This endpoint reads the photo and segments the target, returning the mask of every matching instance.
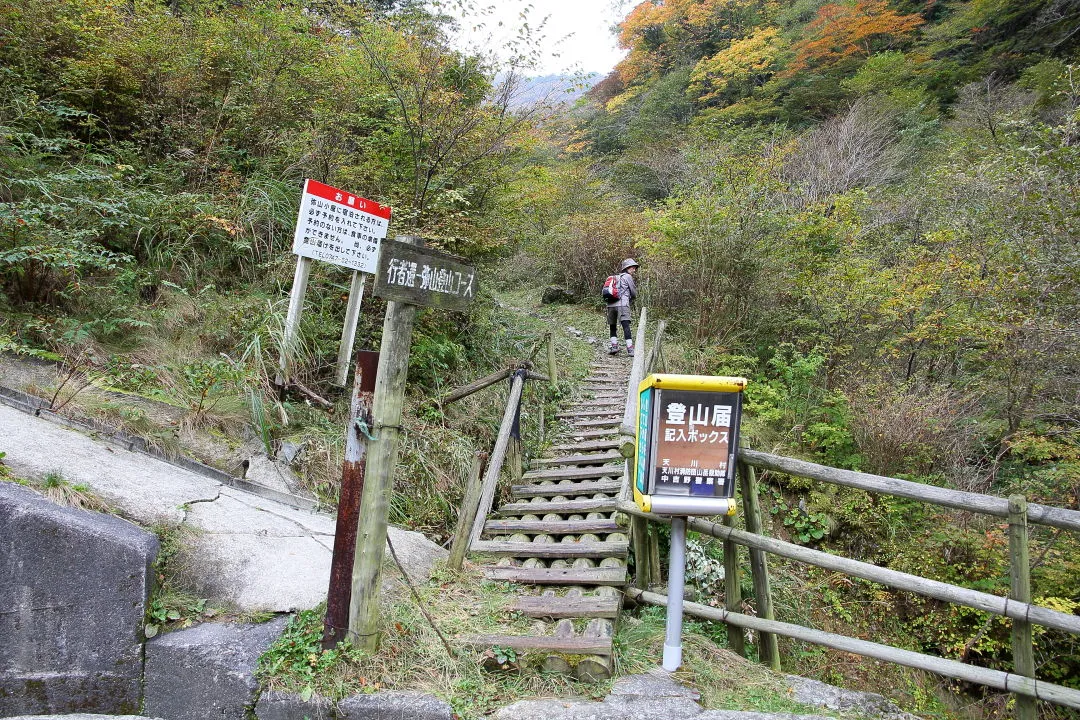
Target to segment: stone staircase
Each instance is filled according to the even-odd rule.
[[[482,570],[488,579],[515,583],[518,594],[508,609],[534,619],[530,635],[477,635],[465,640],[475,645],[509,647],[518,651],[543,654],[542,670],[563,673],[588,681],[610,678],[612,671],[612,638],[623,595],[620,589],[627,581],[628,537],[617,521],[615,509],[625,465],[618,451],[618,428],[623,418],[630,365],[629,358],[617,357],[595,362],[582,388],[583,395],[558,416],[565,427],[551,450],[552,456],[534,461],[533,466],[512,489],[513,500],[494,510],[486,520],[482,539],[471,547],[473,555],[487,559]]]

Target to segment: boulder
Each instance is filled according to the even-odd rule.
[[[160,546],[155,536],[126,521],[113,516],[58,506],[32,491],[12,483],[0,483],[0,615],[0,717],[33,713],[46,714],[88,709],[112,715],[139,712],[143,666],[141,648],[146,605],[153,577],[151,567]]]
[[[571,303],[576,300],[576,296],[564,287],[558,286],[548,286],[543,290],[541,301],[542,304]]]
[[[786,674],[785,679],[793,693],[792,699],[802,704],[821,707],[840,712],[858,712],[861,716],[885,718],[889,720],[918,720],[917,716],[905,713],[896,705],[879,694],[845,689],[808,678]]]
[[[258,684],[254,677],[258,658],[281,634],[287,621],[284,616],[267,623],[259,624],[207,623],[153,638],[146,645],[145,692],[144,712],[169,720],[203,720],[207,718],[222,720],[246,720],[257,702]]]

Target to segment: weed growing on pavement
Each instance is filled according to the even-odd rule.
[[[109,512],[109,507],[107,503],[95,494],[89,486],[81,483],[71,484],[60,471],[55,470],[48,473],[40,480],[30,479],[28,485],[42,493],[45,497],[59,505],[98,512]]]

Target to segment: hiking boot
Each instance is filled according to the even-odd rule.
[[[609,355],[614,355],[618,354],[620,348],[618,344],[612,342],[609,349]]]
[[[633,346],[629,346],[628,348],[627,346],[627,355],[633,357],[634,355],[634,350]]]

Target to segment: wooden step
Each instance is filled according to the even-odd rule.
[[[567,455],[550,458],[541,458],[531,461],[536,468],[564,465],[573,465],[577,466],[602,463],[608,463],[614,461],[622,461],[623,457],[617,453],[609,452],[608,453],[586,454]]]
[[[616,449],[621,445],[620,438],[614,437],[608,440],[586,441],[571,443],[567,443],[553,446],[549,449],[554,452],[583,452],[603,450]]]
[[[592,409],[559,413],[555,415],[555,419],[581,419],[610,417],[618,415],[621,420],[622,414],[621,406],[613,406],[611,410],[605,409],[596,410]]]
[[[522,480],[563,480],[568,479],[573,480],[621,476],[625,468],[624,462],[599,466],[563,468],[547,468],[527,471],[522,476]]]
[[[628,541],[588,542],[571,542],[549,543],[502,541],[481,541],[471,544],[470,552],[477,554],[487,554],[512,557],[527,558],[567,559],[588,558],[626,557],[628,551]]]
[[[623,419],[621,414],[617,417],[613,417],[609,416],[601,419],[586,419],[577,421],[572,423],[572,428],[590,429],[617,426],[621,424]]]
[[[616,398],[621,397],[625,399],[626,393],[621,386],[616,384],[606,385],[582,385],[581,389],[586,392],[590,392],[595,393],[597,398],[601,397],[601,394],[610,398]]]
[[[539,497],[573,496],[592,495],[599,493],[616,493],[620,491],[622,486],[622,480],[620,478],[609,480],[586,481],[575,483],[543,485],[539,484],[512,485],[512,495],[516,498]]]
[[[586,412],[593,411],[603,412],[620,413],[625,410],[625,402],[621,401],[597,401],[588,400],[568,405],[566,414],[572,414],[578,411]],[[560,418],[560,415],[555,416]]]
[[[598,512],[603,513],[614,512],[616,508],[616,498],[597,499],[593,498],[559,501],[521,502],[504,504],[494,514],[504,517],[517,515],[534,514],[541,515],[550,513],[565,514],[583,514],[591,512]]]
[[[591,395],[588,399],[600,402],[621,402],[625,405],[626,396],[625,393],[621,394],[600,393],[600,394]]]
[[[461,643],[478,647],[505,647],[520,651],[537,650],[570,654],[601,655],[612,655],[612,644],[610,638],[598,638],[541,636],[493,635],[475,635],[471,636],[460,636],[456,638]]]
[[[617,432],[617,427],[613,427],[605,430],[588,430],[576,431],[572,430],[566,433],[566,437],[577,440],[583,440],[610,437]]]
[[[482,568],[485,577],[490,580],[516,582],[528,584],[545,585],[620,586],[627,584],[627,572],[625,567],[563,568],[530,568],[495,566],[487,566]]]
[[[519,612],[529,617],[540,618],[615,618],[619,613],[620,597],[603,598],[599,597],[569,597],[529,596],[516,598],[507,609],[514,612]]]
[[[493,535],[518,533],[531,534],[546,534],[557,535],[614,532],[626,532],[615,520],[608,519],[547,521],[541,520],[496,519],[487,521],[484,527],[485,532]]]

